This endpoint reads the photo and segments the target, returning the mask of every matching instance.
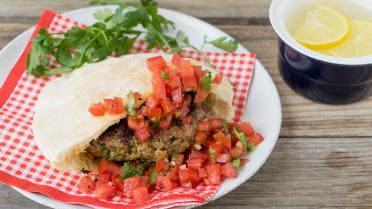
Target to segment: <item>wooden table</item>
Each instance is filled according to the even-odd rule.
[[[279,141],[270,158],[253,178],[229,194],[201,208],[227,208],[231,209],[248,208],[291,208],[295,209],[306,208],[372,208],[372,98],[356,104],[344,106],[331,106],[314,103],[299,96],[287,87],[278,73],[276,38],[269,24],[268,11],[270,0],[200,0],[196,1],[174,0],[160,0],[160,6],[166,8],[177,10],[202,19],[216,26],[230,34],[237,39],[247,48],[257,54],[258,59],[265,65],[275,82],[280,94],[283,107],[283,124]],[[48,8],[61,12],[88,6],[88,1],[65,0],[61,1],[55,0],[0,0],[0,49],[23,31],[35,24],[42,9]],[[24,197],[7,186],[0,186],[0,208],[28,208],[32,209],[41,208],[46,208]]]

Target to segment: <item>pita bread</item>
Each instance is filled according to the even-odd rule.
[[[92,102],[99,102],[106,98],[112,98],[116,96],[124,98],[124,106],[127,102],[127,95],[130,91],[139,92],[145,98],[152,93],[151,74],[147,67],[146,60],[147,58],[160,55],[158,54],[133,54],[122,56],[117,58],[113,57],[108,58],[100,62],[92,64],[87,64],[69,74],[64,75],[53,80],[47,83],[40,95],[37,103],[33,120],[33,131],[34,137],[38,146],[44,155],[50,162],[52,166],[60,170],[64,170],[77,171],[83,168],[90,170],[95,170],[96,166],[93,160],[84,153],[90,142],[100,136],[107,128],[125,118],[127,114],[113,115],[106,114],[102,117],[95,117],[91,115],[88,109]],[[232,118],[234,114],[232,103],[233,94],[232,86],[226,79],[220,85],[212,87],[212,95],[210,99],[212,107],[216,115],[219,115],[228,120]],[[162,55],[169,62],[172,57],[168,55]],[[194,65],[201,65],[198,62],[192,61]]]

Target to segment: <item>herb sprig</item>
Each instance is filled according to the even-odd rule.
[[[104,59],[108,56],[120,56],[128,53],[137,39],[142,36],[148,45],[148,50],[158,46],[164,51],[170,53],[178,53],[185,48],[190,48],[195,50],[200,53],[205,62],[210,63],[203,52],[205,45],[209,44],[229,52],[234,52],[237,48],[239,42],[225,37],[221,37],[214,40],[207,41],[207,37],[204,38],[204,44],[200,49],[191,45],[187,36],[181,31],[176,30],[175,24],[158,13],[157,3],[153,0],[141,0],[140,3],[128,3],[118,0],[94,0],[90,3],[103,5],[110,4],[115,4],[119,6],[114,12],[109,9],[100,10],[93,15],[99,21],[91,26],[82,28],[74,27],[63,33],[50,33],[44,28],[40,29],[37,36],[32,41],[32,51],[27,55],[26,69],[28,73],[37,76],[45,76],[68,73],[86,63],[93,63]],[[175,32],[176,36],[169,35],[171,32]]]

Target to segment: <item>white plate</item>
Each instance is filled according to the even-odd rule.
[[[280,99],[276,88],[271,78],[261,63],[257,59],[255,65],[256,67],[253,82],[249,95],[243,119],[252,122],[256,130],[265,136],[265,140],[250,156],[250,163],[240,169],[237,179],[229,179],[224,182],[219,190],[212,200],[216,199],[231,191],[252,177],[267,159],[275,145],[279,134],[282,120]],[[173,11],[164,9],[160,9],[160,13],[177,24],[176,25],[189,36],[192,44],[198,46],[202,45],[204,34],[211,38],[216,38],[222,36],[226,36],[227,34],[213,26],[193,17]],[[7,45],[0,53],[0,63],[2,63],[2,69],[0,72],[0,84],[2,84],[10,70],[23,50],[34,28],[31,28],[23,33]],[[27,192],[18,188],[14,188],[23,195],[39,203],[53,208],[64,209],[79,208],[88,208],[84,206],[71,205],[62,203],[40,194]],[[107,7],[99,6],[80,9],[64,13],[63,15],[86,24],[92,24],[94,21],[92,14],[99,9]],[[239,45],[238,52],[243,53],[250,52],[241,45]],[[212,47],[205,50],[207,51],[221,51]]]

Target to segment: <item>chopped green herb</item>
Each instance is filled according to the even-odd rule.
[[[235,135],[243,145],[244,149],[248,151],[251,151],[249,150],[248,149],[248,144],[246,136],[245,137],[244,133],[241,133],[237,131],[236,126],[235,128],[234,126],[233,131]]]
[[[151,120],[151,127],[153,128],[157,128],[160,124],[160,119],[158,118],[154,118],[156,119]]]
[[[208,71],[203,77],[201,81],[200,82],[202,83],[200,83],[203,90],[209,91],[211,89],[212,81],[212,76],[210,71]]]
[[[136,116],[134,111],[135,101],[136,100],[134,95],[132,91],[130,91],[127,96],[128,100],[126,110],[127,108],[127,111],[130,116],[130,117],[135,118]]]
[[[173,154],[171,158],[171,161],[177,161],[179,158],[178,154]]]
[[[209,148],[208,153],[210,156],[214,156],[216,153],[216,151],[212,149],[210,149]]]
[[[240,159],[238,158],[236,159],[235,159],[231,162],[233,166],[233,167],[238,168],[240,167]]]
[[[162,70],[161,75],[163,79],[164,80],[168,79],[169,75],[169,73],[164,71],[163,72]]]
[[[129,162],[125,162],[122,168],[121,173],[121,180],[135,176],[139,176],[143,175],[143,174],[146,170],[147,169],[153,165],[153,163],[148,161],[144,161],[146,162],[142,162],[135,167]]]
[[[228,125],[226,121],[225,120],[221,120],[223,127],[223,131],[227,137],[228,135],[229,137],[230,133],[228,129]]]
[[[157,174],[156,170],[153,170],[150,175],[150,182],[151,184],[155,184],[156,180]]]

